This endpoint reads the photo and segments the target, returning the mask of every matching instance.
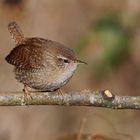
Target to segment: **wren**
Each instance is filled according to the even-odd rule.
[[[58,42],[50,40],[37,37],[28,38],[24,37],[24,36],[20,28],[16,22],[10,22],[8,26],[8,29],[12,38],[13,38],[16,45],[16,47],[10,52],[6,58],[5,58],[7,62],[13,65],[14,65],[15,78],[20,82],[24,84],[24,90],[23,90],[25,95],[28,95],[28,87],[41,91],[46,91],[50,92],[55,91],[59,89],[67,83],[72,77],[77,67],[77,65],[81,63],[86,64],[86,63],[78,59],[74,51],[71,49]]]

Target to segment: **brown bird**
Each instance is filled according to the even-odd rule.
[[[50,92],[58,90],[59,88],[63,86],[70,80],[73,75],[75,70],[76,70],[77,64],[82,63],[86,64],[86,63],[77,59],[76,55],[72,49],[66,47],[60,43],[50,40],[36,37],[30,38],[26,38],[19,27],[16,22],[10,22],[8,26],[9,31],[16,44],[16,46],[5,59],[9,63],[13,65],[14,65],[15,78],[20,82],[24,84],[24,90],[23,88],[24,94],[25,96],[30,95],[28,91],[28,87],[41,91],[46,91]]]

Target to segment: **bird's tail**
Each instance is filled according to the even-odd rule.
[[[12,38],[16,44],[17,45],[23,44],[25,40],[25,38],[20,28],[17,23],[13,21],[14,22],[10,22],[8,25],[8,29]]]

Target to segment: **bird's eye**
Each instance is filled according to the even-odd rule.
[[[70,63],[70,60],[66,58],[58,58],[59,62],[67,64]]]
[[[69,60],[67,59],[63,59],[64,63],[69,63]]]

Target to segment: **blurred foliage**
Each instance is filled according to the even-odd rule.
[[[114,137],[110,136],[102,135],[97,135],[93,136],[89,134],[82,134],[81,138],[79,139],[82,140],[125,140],[127,139],[123,137],[123,138],[118,137],[120,138],[117,138],[116,136],[116,139],[114,135]],[[77,134],[72,134],[74,135],[68,135],[60,138],[57,140],[80,140],[78,139],[77,138]]]
[[[130,54],[130,45],[132,36],[131,32],[129,35],[129,29],[124,29],[123,25],[122,24],[121,19],[119,16],[115,15],[108,15],[104,16],[96,22],[96,24],[91,26],[86,34],[80,38],[77,44],[77,52],[78,52],[83,55],[89,47],[95,47],[91,50],[93,50],[93,62],[92,61],[93,66],[92,66],[94,73],[97,76],[95,77],[101,78],[105,76],[110,72],[113,70],[115,70],[120,67],[122,63],[129,58]],[[94,51],[95,49],[97,50],[101,50],[101,54],[100,55],[96,54],[96,51]]]
[[[133,140],[133,136],[132,138],[130,135],[123,133],[118,133],[114,132],[116,133],[111,133],[107,135],[99,134],[94,135],[92,134],[87,134],[83,133],[83,130],[85,126],[85,124],[87,120],[87,118],[83,118],[81,121],[80,127],[78,132],[73,134],[68,134],[59,138],[58,140]]]
[[[3,0],[4,5],[5,4],[12,5],[18,5],[22,4],[23,0]]]

